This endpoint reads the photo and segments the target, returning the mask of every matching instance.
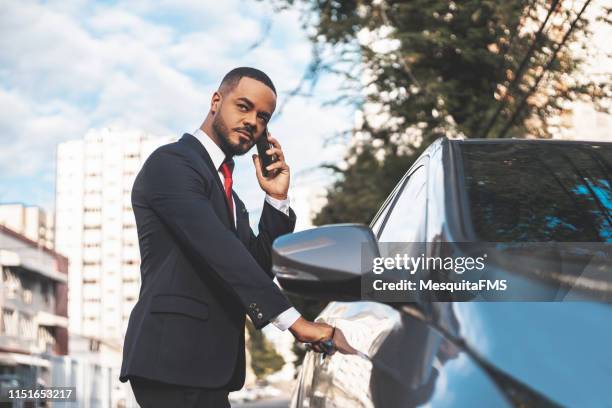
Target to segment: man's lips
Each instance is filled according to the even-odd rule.
[[[236,132],[240,134],[242,139],[243,138],[245,139],[249,142],[250,142],[252,138],[251,134],[245,131],[240,130],[236,130]]]

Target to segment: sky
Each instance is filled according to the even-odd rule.
[[[226,72],[237,66],[253,66],[268,72],[279,92],[279,106],[284,104],[288,94],[299,82],[311,59],[311,44],[301,23],[299,10],[274,11],[267,1],[243,0],[205,1],[193,0],[132,0],[128,2],[67,0],[63,1],[0,0],[0,183],[0,202],[20,202],[52,210],[54,206],[55,150],[59,142],[83,137],[87,130],[108,126],[138,129],[163,137],[178,137],[199,127],[207,112],[211,95]],[[324,142],[339,132],[350,130],[355,122],[354,112],[346,106],[324,106],[322,102],[336,96],[341,79],[328,75],[321,78],[312,98],[300,97],[291,98],[280,115],[275,113],[269,128],[282,145],[292,172],[291,203],[298,216],[297,229],[309,227],[311,214],[324,203],[325,187],[333,181],[332,174],[316,168],[322,163],[342,161],[346,146]],[[252,160],[248,154],[237,161],[234,186],[255,219],[265,196],[257,185]],[[574,121],[575,134],[611,141],[612,120],[580,106]],[[596,30],[593,42],[609,55],[590,64],[593,72],[611,71],[610,27]]]
[[[0,202],[21,202],[53,210],[55,154],[57,144],[66,140],[82,138],[88,129],[109,126],[141,129],[156,135],[178,137],[199,127],[207,112],[211,95],[226,72],[237,66],[252,66],[264,70],[273,80],[279,92],[278,106],[282,105],[288,92],[298,84],[311,59],[311,45],[301,24],[299,10],[276,12],[265,1],[239,1],[205,2],[194,0],[164,1],[96,2],[73,0],[58,2],[0,0],[0,144]],[[280,115],[274,116],[268,128],[280,142],[292,171],[291,199],[302,225],[306,225],[314,203],[321,202],[324,186],[331,181],[331,174],[312,170],[324,162],[340,160],[345,149],[340,145],[324,146],[325,140],[340,131],[350,129],[354,121],[352,111],[346,107],[323,107],[322,101],[336,90],[339,83],[335,77],[323,76],[312,98],[298,97],[290,99]],[[250,208],[260,208],[264,196],[256,182],[252,160],[248,154],[236,161],[235,188]]]

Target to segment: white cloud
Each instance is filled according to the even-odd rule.
[[[76,107],[57,100],[53,100],[43,104],[32,103],[15,92],[10,92],[0,89],[0,105],[5,108],[0,115],[0,138],[3,147],[0,151],[0,173],[3,177],[36,175],[42,170],[52,171],[56,142],[69,137],[79,137],[87,128],[86,124],[80,111]]]
[[[148,22],[141,17],[120,9],[104,7],[97,9],[96,13],[86,20],[88,28],[95,34],[99,35],[120,34],[125,34],[130,41],[144,44],[150,47],[157,47],[167,45],[174,34],[175,30],[171,27]]]
[[[213,33],[207,32],[195,32],[183,36],[177,43],[172,45],[168,51],[168,57],[172,59],[180,69],[189,70],[199,70],[218,77],[224,73],[227,67],[235,63],[234,59],[227,55],[227,46],[224,41],[219,41]]]
[[[0,1],[0,102],[4,108],[0,115],[0,171],[4,180],[27,177],[40,183],[41,188],[52,191],[54,185],[40,176],[53,173],[56,144],[67,139],[79,138],[90,128],[113,123],[162,135],[191,131],[200,124],[207,112],[210,96],[224,73],[235,66],[248,65],[259,67],[271,76],[280,92],[281,104],[284,93],[297,85],[310,59],[310,44],[300,25],[298,11],[274,13],[267,3],[231,1],[208,3],[192,0],[151,2],[136,1],[113,5],[74,0],[52,3],[27,0],[19,2]],[[321,152],[324,137],[351,125],[345,109],[331,109],[296,97],[286,107],[283,115],[272,123],[272,131],[281,138],[294,173],[341,156],[341,150],[327,149]],[[256,184],[246,183],[241,192],[247,199],[261,194]],[[328,92],[338,84],[330,81],[323,85],[321,92]],[[250,46],[263,38],[260,46],[250,50]],[[28,197],[10,198],[30,202]],[[300,186],[302,192],[311,187]]]

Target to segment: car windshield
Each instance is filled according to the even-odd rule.
[[[558,143],[554,142],[480,143],[465,142],[461,144],[467,193],[472,221],[477,236],[480,240],[492,242],[612,242],[612,144],[598,143]]]

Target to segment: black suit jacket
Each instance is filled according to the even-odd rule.
[[[132,193],[132,201],[138,232],[141,257],[141,286],[139,298],[131,313],[125,338],[120,381],[126,382],[132,375],[169,383],[195,387],[241,389],[245,375],[244,335],[245,313],[249,315],[256,328],[262,328],[273,318],[290,307],[289,302],[272,280],[271,265],[271,244],[277,236],[294,231],[295,215],[291,209],[289,217],[265,202],[259,225],[259,234],[255,236],[249,226],[248,214],[242,201],[233,192],[236,209],[237,227],[231,221],[222,183],[205,148],[193,135],[185,134],[179,141],[161,147],[151,154],[136,177]]]

